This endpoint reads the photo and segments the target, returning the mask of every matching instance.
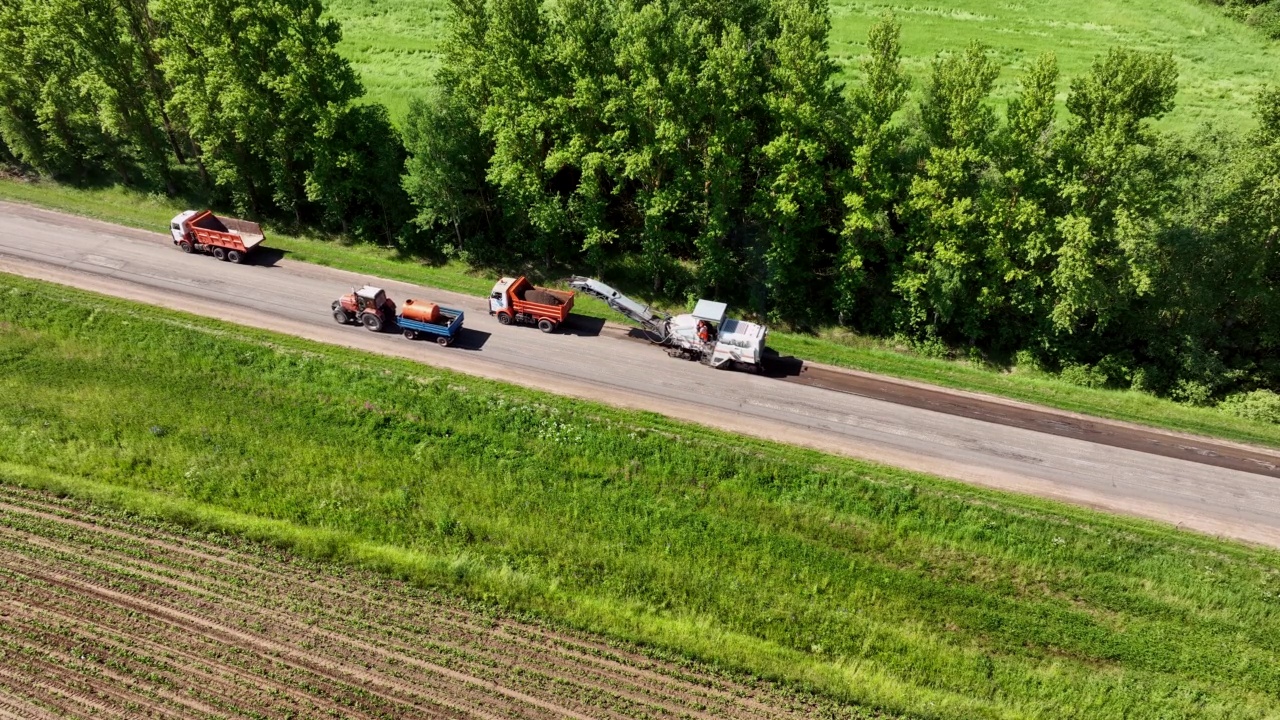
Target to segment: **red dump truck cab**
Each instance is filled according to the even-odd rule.
[[[563,291],[534,286],[525,277],[515,278],[504,277],[496,283],[490,295],[490,314],[496,316],[500,323],[506,325],[519,324],[536,325],[541,331],[549,333],[555,331],[568,317],[573,305],[574,295],[573,291]]]
[[[263,231],[258,223],[229,217],[221,217],[208,210],[200,211],[188,210],[172,219],[170,230],[174,244],[187,253],[200,252],[213,255],[217,259],[240,263],[264,241]]]

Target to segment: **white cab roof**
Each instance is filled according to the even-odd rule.
[[[723,303],[700,299],[695,306],[692,315],[696,318],[712,322],[719,323],[723,321],[727,312],[727,304]]]
[[[356,291],[356,295],[369,300],[376,300],[378,295],[383,292],[382,289],[371,286],[364,286]]]

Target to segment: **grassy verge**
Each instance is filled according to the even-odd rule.
[[[1025,371],[1001,372],[968,363],[928,358],[898,351],[879,341],[830,333],[818,337],[771,330],[769,344],[780,353],[813,361],[958,389],[992,394],[1091,415],[1280,448],[1280,425],[1240,418],[1212,408],[1191,407],[1141,393],[1079,387],[1045,374]],[[433,266],[386,249],[362,245],[347,245],[330,240],[291,236],[270,232],[269,244],[286,252],[293,259],[467,294],[484,295],[492,286],[492,276],[474,272],[460,263]],[[143,229],[163,228],[173,215],[185,208],[176,200],[117,188],[85,190],[49,183],[32,183],[0,179],[0,199],[23,202]],[[622,319],[597,300],[585,296],[575,303],[575,313],[618,321]]]
[[[930,717],[1268,717],[1280,712],[1280,556],[1155,525],[998,493],[562,398],[21,279],[0,274],[0,478],[96,499],[195,526],[243,533],[317,556],[338,558],[565,623],[791,683],[870,708]]]

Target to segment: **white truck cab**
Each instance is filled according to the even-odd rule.
[[[512,285],[516,282],[516,278],[502,277],[495,285],[491,291],[489,298],[489,310],[491,315],[495,314],[502,310],[506,310],[508,305],[508,291]]]
[[[194,210],[187,210],[174,217],[171,221],[170,230],[174,245],[180,243],[185,237],[187,232],[185,223],[198,213]]]

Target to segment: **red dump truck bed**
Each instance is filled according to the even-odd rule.
[[[515,278],[505,277],[497,282],[490,294],[490,314],[496,315],[499,322],[505,325],[516,324],[535,325],[544,332],[552,332],[568,318],[573,305],[574,295],[573,291],[563,291],[534,286],[524,277]]]
[[[201,243],[239,249],[247,252],[258,246],[264,239],[263,231],[258,223],[234,218],[217,216],[210,211],[204,211],[187,222],[190,228]]]
[[[557,323],[563,322],[569,315],[573,305],[574,293],[535,286],[522,276],[510,289],[513,310],[541,318],[548,318]]]
[[[174,243],[187,252],[202,252],[212,254],[217,258],[240,262],[263,242],[265,236],[259,223],[228,217],[221,217],[208,210],[199,212],[188,211],[174,218],[170,226]]]

